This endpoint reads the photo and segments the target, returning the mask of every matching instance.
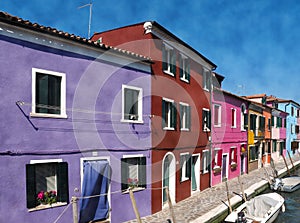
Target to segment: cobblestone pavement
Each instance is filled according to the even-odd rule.
[[[225,181],[213,187],[208,188],[202,191],[198,192],[194,194],[190,197],[186,199],[175,204],[173,207],[176,223],[187,223],[198,218],[203,215],[215,208],[221,205],[226,205],[221,203],[227,201],[226,185]],[[266,180],[265,170],[262,168],[249,172],[249,174],[241,175],[240,180],[245,190],[254,184],[263,180]],[[170,211],[169,208],[166,208],[161,211],[152,215],[141,218],[143,223],[166,223],[167,219],[171,219]],[[230,196],[231,197],[236,195],[232,192],[241,193],[241,187],[237,178],[228,181],[228,185]],[[283,159],[282,159],[275,163],[275,167],[278,172],[283,171],[288,172],[286,167]],[[292,160],[294,165],[295,163],[299,164],[300,159],[299,155],[295,155]],[[266,168],[269,173],[271,173],[271,168],[269,164],[265,168]],[[126,223],[136,223],[138,220],[131,220]],[[287,159],[287,164],[291,167],[291,163],[289,159]]]

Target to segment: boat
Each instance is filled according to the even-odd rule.
[[[271,192],[273,193],[268,193],[257,196],[243,203],[230,213],[226,218],[224,222],[227,223],[270,223],[274,222],[281,210],[284,212],[285,211],[284,202],[284,198],[276,192]]]
[[[279,178],[275,178],[270,184],[270,188],[275,191],[292,192],[293,192],[299,189],[300,187],[300,176],[288,176],[290,177]]]

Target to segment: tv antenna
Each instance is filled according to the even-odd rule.
[[[88,39],[90,39],[91,24],[92,16],[92,7],[93,5],[92,0],[89,0],[91,1],[87,4],[83,5],[77,8],[79,9],[89,6],[89,17],[88,32]]]

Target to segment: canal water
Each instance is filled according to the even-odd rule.
[[[294,192],[290,193],[279,192],[285,199],[285,203],[284,201],[285,207],[285,212],[281,212],[274,223],[299,223],[300,221],[300,189]],[[300,176],[300,169],[298,169],[295,174],[299,176]],[[265,193],[270,192],[269,190],[267,191],[265,191]]]

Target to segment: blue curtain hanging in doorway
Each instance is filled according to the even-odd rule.
[[[79,223],[86,223],[91,221],[102,220],[108,218],[109,208],[107,192],[108,193],[109,182],[109,178],[110,170],[108,161],[100,161],[85,161],[83,168],[83,175],[82,196],[84,197],[103,194],[107,194],[103,196],[98,196],[91,198],[82,199],[80,205],[80,210]]]

